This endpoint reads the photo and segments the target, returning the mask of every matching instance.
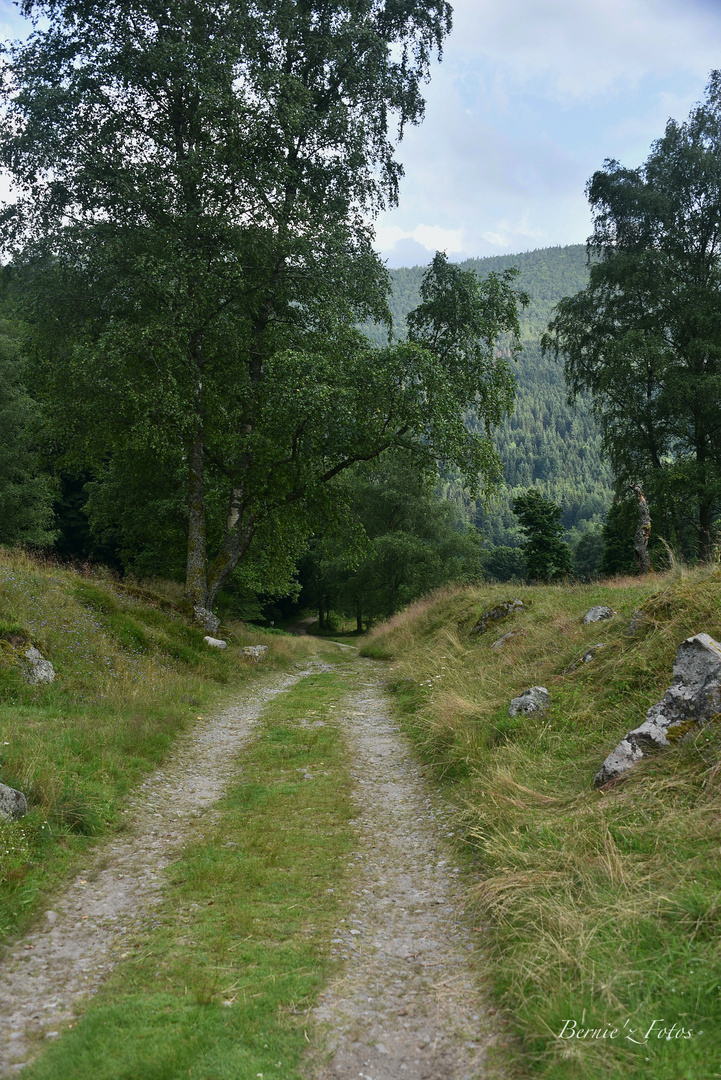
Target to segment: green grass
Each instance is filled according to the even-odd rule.
[[[345,743],[334,726],[303,726],[300,719],[331,721],[344,686],[334,673],[308,677],[269,706],[255,739],[239,758],[239,782],[216,806],[200,837],[170,869],[160,925],[139,933],[131,956],[114,971],[82,1020],[23,1074],[30,1080],[76,1080],[81,1076],[101,1080],[254,1080],[261,1072],[265,1080],[299,1080],[306,1041],[307,1013],[333,968],[328,945],[345,894],[345,859],[355,844]]]
[[[282,669],[318,650],[319,643],[283,636],[273,637],[235,623],[222,628],[230,644],[225,652],[206,647],[203,632],[187,621],[169,584],[153,583],[151,587],[122,586],[110,577],[88,577],[0,549],[0,781],[26,793],[30,811],[20,823],[0,823],[0,938],[28,927],[46,898],[68,872],[93,838],[119,827],[124,799],[140,779],[163,761],[177,736],[230,693],[237,693],[270,668]],[[30,687],[21,678],[22,655],[30,643],[38,647],[56,668],[55,683]],[[271,646],[266,663],[255,665],[240,656],[240,646],[260,640]]]
[[[509,1067],[520,1075],[558,1080],[637,1077],[646,1080],[702,1080],[721,1073],[712,1063],[721,1061],[721,730],[714,724],[692,740],[636,767],[624,780],[598,792],[591,779],[607,754],[669,686],[677,646],[687,636],[704,631],[721,641],[721,573],[707,570],[573,587],[494,587],[446,591],[433,596],[371,634],[363,651],[389,661],[389,675],[404,722],[449,795],[464,809],[461,843],[472,867],[470,901],[487,932],[495,995],[510,1021],[516,1040]],[[535,683],[549,688],[553,703],[546,717],[507,717],[508,700]],[[529,608],[478,638],[468,635],[481,610],[518,594]],[[586,1029],[617,1028],[617,1038],[558,1039],[567,1019]],[[594,604],[607,604],[619,612],[613,620],[582,627],[581,616]],[[605,643],[592,662],[564,672],[591,644]],[[496,651],[490,644],[513,626],[527,631]],[[647,618],[635,636],[625,634],[632,614],[641,606]],[[655,1038],[657,1029],[675,1024],[693,1036]],[[633,1027],[640,1046],[625,1038]],[[642,1036],[658,1021],[648,1041]]]

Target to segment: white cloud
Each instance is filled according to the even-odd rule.
[[[705,74],[720,62],[721,28],[718,7],[663,0],[530,0],[455,0],[453,43],[447,53],[459,62],[475,65],[482,56],[500,76],[495,85],[505,90],[508,78],[516,85],[544,81],[544,94],[571,103],[618,92],[650,75],[660,77],[672,70]]]
[[[429,252],[440,250],[455,253],[463,252],[463,237],[461,229],[448,229],[434,225],[421,224],[409,231],[405,230],[399,226],[376,226],[376,245],[382,251],[392,250],[400,241],[411,240]]]
[[[635,167],[646,158],[652,141],[662,135],[669,116],[684,120],[693,104],[702,98],[710,69],[721,64],[721,23],[718,0],[505,0],[454,0],[454,27],[440,66],[435,66],[427,93],[426,120],[420,128],[409,129],[398,153],[407,173],[401,184],[400,207],[379,216],[378,248],[418,256],[416,244],[474,255],[585,241],[592,227],[584,191],[587,180],[609,156]],[[452,238],[436,244],[418,231],[426,221]]]

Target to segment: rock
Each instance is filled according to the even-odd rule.
[[[224,640],[215,638],[211,636],[207,635],[204,638],[205,643],[210,646],[215,648],[222,649],[227,649],[227,642]]]
[[[213,614],[210,610],[199,605],[195,605],[193,610],[197,619],[204,627],[208,635],[215,636],[218,632],[220,624],[219,618]]]
[[[241,653],[246,656],[253,658],[254,662],[257,662],[263,658],[268,651],[268,646],[264,645],[254,645],[241,648]]]
[[[628,733],[608,756],[594,779],[594,785],[599,786],[622,775],[643,757],[658,750],[666,749],[695,729],[709,722],[721,712],[721,645],[707,634],[703,633],[688,638],[679,646],[673,668],[673,682],[662,699],[648,710],[645,721],[637,728]]]
[[[53,682],[55,678],[55,673],[52,663],[44,658],[37,648],[32,647],[27,649],[24,655],[28,663],[24,667],[23,677],[28,684],[34,685],[46,682]]]
[[[57,913],[52,910],[47,910],[45,913],[45,917],[48,924],[52,926],[57,922]]]
[[[611,618],[617,613],[607,606],[594,606],[585,614],[582,620],[582,624],[587,624]]]
[[[534,686],[523,692],[520,696],[513,699],[510,703],[508,711],[509,717],[516,717],[519,713],[526,714],[541,713],[547,711],[550,704],[550,695],[546,687]]]
[[[520,627],[519,629],[513,630],[507,633],[492,643],[491,648],[501,648],[506,641],[518,636],[526,636],[526,630]]]
[[[525,605],[519,598],[511,601],[506,601],[484,611],[476,625],[470,631],[471,634],[481,634],[485,632],[489,621],[499,621],[504,619],[516,611],[522,611],[526,609]]]
[[[580,663],[588,663],[592,661],[599,650],[606,647],[606,643],[601,642],[589,648],[580,659],[576,660],[567,667],[563,672],[563,674],[569,673],[578,667]]]
[[[24,794],[4,784],[0,783],[0,818],[7,820],[16,820],[22,818],[27,812],[27,800]]]
[[[627,636],[633,636],[645,619],[644,611],[638,610],[632,616],[627,632]]]

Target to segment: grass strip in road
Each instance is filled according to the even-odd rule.
[[[337,962],[330,958],[330,939],[343,900],[346,858],[354,845],[353,806],[345,742],[332,720],[343,699],[344,685],[336,673],[311,675],[268,706],[252,743],[239,758],[239,782],[210,812],[198,839],[168,871],[169,879],[162,915],[134,941],[133,955],[120,963],[81,1021],[22,1074],[29,1080],[175,1080],[295,1080],[306,1046],[306,1015]]]

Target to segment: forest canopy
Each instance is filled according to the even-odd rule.
[[[363,319],[389,320],[387,273],[372,249],[368,216],[395,201],[401,169],[393,153],[405,125],[419,123],[423,114],[422,84],[452,22],[448,3],[326,0],[295,6],[276,0],[257,8],[209,3],[28,3],[25,12],[48,18],[28,40],[5,49],[1,162],[14,178],[18,199],[4,209],[3,226],[31,331],[33,382],[54,421],[52,452],[60,467],[92,475],[90,509],[97,530],[143,533],[143,520],[162,519],[171,532],[184,517],[187,592],[197,608],[208,613],[238,565],[255,557],[272,589],[286,587],[316,514],[339,511],[330,488],[343,471],[394,448],[404,450],[421,474],[445,463],[472,493],[495,486],[501,469],[490,435],[513,403],[509,360],[518,347],[518,294],[510,271],[479,280],[438,255],[426,274],[412,332],[405,342],[375,348],[356,328]],[[463,421],[469,409],[478,417],[473,431]],[[503,356],[495,348],[501,334],[510,342]]]

